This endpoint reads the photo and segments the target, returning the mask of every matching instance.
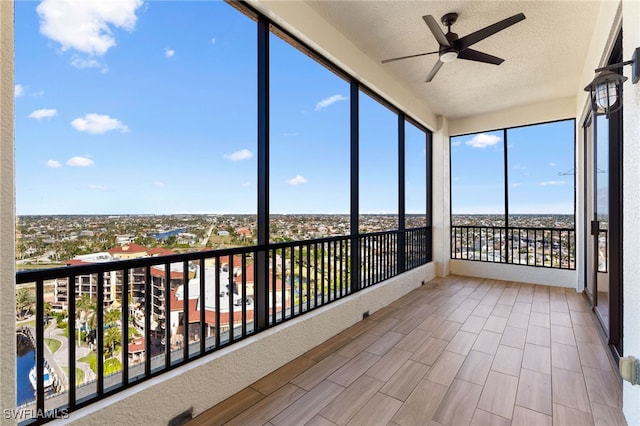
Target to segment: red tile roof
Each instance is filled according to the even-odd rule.
[[[247,236],[250,235],[251,235],[251,231],[249,229],[245,228],[238,228],[236,231],[238,234]]]
[[[131,243],[120,246],[114,247],[108,250],[111,255],[122,253],[148,253],[149,249],[141,245],[134,243]]]
[[[176,254],[175,252],[169,249],[161,247],[154,247],[156,248],[151,248],[147,250],[147,253],[152,256],[158,256],[171,255]]]
[[[145,351],[145,341],[144,337],[136,337],[132,342],[128,344],[128,352],[131,353],[139,353]]]
[[[155,267],[151,267],[151,275],[155,277],[164,278],[165,276],[165,270],[162,268]],[[183,278],[183,272],[179,271],[175,271],[170,269],[170,279],[173,280],[179,280]]]

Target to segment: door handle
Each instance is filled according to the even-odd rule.
[[[593,236],[599,235],[600,227],[600,222],[596,220],[592,221],[591,222],[591,235],[595,235]]]

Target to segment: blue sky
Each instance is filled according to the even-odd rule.
[[[507,130],[507,159],[509,214],[574,214],[574,120],[561,121],[516,128]],[[504,131],[489,132],[455,137],[451,138],[452,172],[452,214],[504,214]]]
[[[18,214],[256,213],[256,23],[223,2],[143,2],[139,0],[99,1],[45,0],[38,2],[16,2],[16,174]],[[349,84],[271,34],[271,213],[347,213],[349,208]],[[397,213],[397,187],[396,116],[361,93],[361,213]],[[424,135],[415,143],[407,143],[407,183],[424,193]],[[407,212],[424,213],[425,196],[407,197]]]

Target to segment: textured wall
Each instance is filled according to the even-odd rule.
[[[450,152],[449,133],[449,121],[444,117],[439,117],[437,130],[433,132],[432,169],[432,194],[433,258],[436,265],[436,273],[439,277],[449,275],[450,241],[450,222],[451,218],[450,199],[449,195],[450,189],[450,163],[449,158]]]
[[[631,355],[640,358],[640,213],[640,82],[634,85],[631,82],[631,67],[627,66],[623,71],[629,79],[624,85],[624,155],[623,174],[624,232],[623,245],[624,267],[623,271],[624,287],[623,297],[624,301],[623,337],[624,355]],[[635,48],[640,46],[640,1],[623,1],[623,40],[624,60],[629,60]],[[623,383],[623,410],[629,425],[640,425],[640,385],[633,386],[627,382]]]
[[[15,392],[15,356],[16,352],[15,323],[15,242],[13,237],[15,233],[14,178],[14,84],[13,51],[13,1],[0,1],[0,236],[0,306],[0,410],[14,408],[16,399]],[[0,423],[12,424],[13,420],[4,418],[3,412],[0,412]]]
[[[451,260],[450,267],[451,274],[457,275],[481,277],[501,280],[553,286],[569,288],[575,288],[576,284],[577,270],[564,270],[548,268],[517,265],[501,264],[485,262],[478,262],[458,260]]]
[[[422,281],[434,278],[434,267],[431,263],[363,291],[347,299],[341,300],[234,345],[209,356],[123,392],[71,415],[70,422],[75,424],[108,425],[116,424],[131,425],[161,425],[174,416],[192,407],[195,416],[237,392],[262,377],[362,319],[363,312],[368,311],[372,313],[420,286]]]

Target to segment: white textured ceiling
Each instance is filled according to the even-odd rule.
[[[600,1],[344,1],[308,1],[309,5],[332,26],[347,37],[363,52],[377,62],[390,58],[438,50],[438,45],[421,16],[431,14],[440,24],[440,16],[454,11],[460,15],[452,30],[461,37],[503,19],[521,12],[525,14],[526,19],[476,44],[471,48],[505,59],[499,66],[458,59],[444,65],[431,83],[425,83],[425,78],[438,58],[436,54],[392,62],[382,65],[392,75],[425,100],[435,114],[458,118],[528,104],[575,96],[579,88],[579,79],[600,6]]]

